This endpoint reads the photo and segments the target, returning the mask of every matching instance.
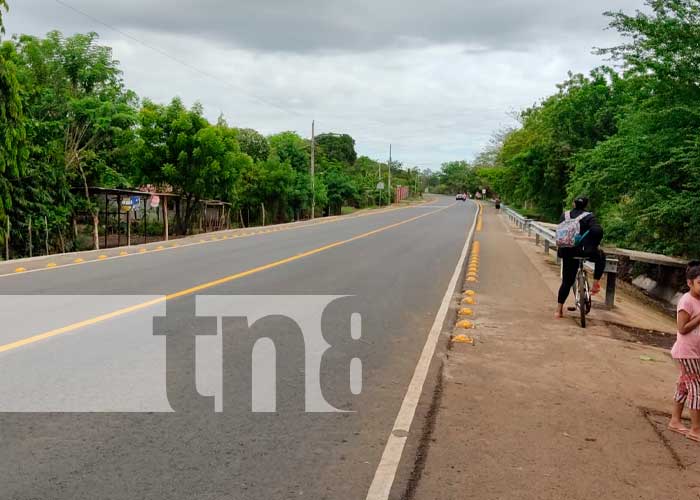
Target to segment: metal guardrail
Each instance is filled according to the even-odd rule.
[[[545,255],[549,255],[551,249],[557,249],[556,242],[556,231],[544,224],[525,217],[509,207],[502,205],[502,210],[508,217],[510,221],[524,232],[527,231],[529,237],[535,234],[535,243],[538,247],[542,241]],[[605,272],[607,274],[606,287],[606,306],[610,308],[614,307],[618,266],[619,261],[617,257],[607,256]],[[593,271],[593,264],[588,261],[585,265],[588,270]]]

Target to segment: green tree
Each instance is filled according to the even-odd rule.
[[[138,130],[139,144],[136,156],[142,181],[172,186],[174,190],[182,196],[184,204],[180,213],[180,205],[176,205],[176,214],[179,230],[183,234],[187,234],[191,227],[193,217],[202,200],[216,198],[231,202],[237,202],[237,187],[240,175],[253,164],[251,158],[241,151],[236,139],[237,133],[221,122],[213,127],[204,117],[201,105],[196,104],[188,111],[179,99],[175,99],[167,106],[162,106],[146,100],[139,114],[140,126]]]
[[[310,165],[310,144],[294,132],[282,132],[271,136],[268,139],[272,150],[282,162],[289,162],[293,169],[298,172],[309,171]]]
[[[467,161],[451,161],[443,164],[439,177],[440,181],[440,186],[439,190],[445,193],[452,194],[460,192],[474,192],[479,189],[480,185],[479,179],[473,167]]]
[[[262,134],[252,129],[244,128],[242,129],[238,129],[237,139],[240,145],[241,151],[247,154],[255,161],[263,161],[268,159],[271,149],[268,141]]]
[[[357,159],[357,154],[355,150],[355,141],[349,134],[341,134],[327,133],[316,136],[316,143],[320,152],[328,161],[341,163],[348,166],[354,165]]]
[[[8,43],[0,46],[0,236],[3,244],[8,236],[5,229],[7,225],[6,214],[12,207],[12,187],[23,173],[23,166],[27,156],[25,121],[22,104],[19,84],[16,73],[14,46]]]
[[[9,8],[8,3],[7,5],[7,0],[0,0],[0,34],[5,34],[5,30],[3,20],[3,9],[7,11]]]
[[[128,155],[122,153],[131,141],[136,115],[136,95],[125,89],[118,64],[112,57],[110,48],[99,45],[97,33],[79,34],[65,39],[60,32],[53,31],[43,39],[22,35],[15,44],[19,55],[18,76],[24,89],[24,107],[29,119],[28,137],[31,144],[31,164],[44,169],[64,169],[66,174],[56,173],[51,177],[64,180],[70,185],[82,184],[84,198],[81,204],[91,212],[93,223],[93,246],[99,249],[97,207],[90,202],[88,190],[89,185],[101,184],[104,179],[114,179],[120,183],[125,179],[119,174]],[[59,186],[58,192],[64,193],[64,188]]]

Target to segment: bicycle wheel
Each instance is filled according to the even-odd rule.
[[[584,270],[580,270],[578,274],[577,279],[578,297],[577,304],[580,314],[581,324],[582,328],[586,328],[586,317],[588,305],[588,297],[586,289],[587,287],[587,281]]]

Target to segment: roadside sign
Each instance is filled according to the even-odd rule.
[[[140,199],[142,199],[138,196],[132,196],[131,198],[131,202],[132,206],[136,207],[137,206],[140,204]]]
[[[150,204],[151,208],[158,208],[160,204],[160,197],[157,195],[152,195],[150,199]]]
[[[484,188],[482,191],[482,192],[485,196],[487,192],[487,189]]]
[[[383,182],[379,182],[377,185],[377,189],[379,190],[383,190],[385,188],[385,184]]]
[[[121,204],[120,210],[123,212],[128,212],[132,210],[133,206],[133,199],[131,198],[124,198],[126,199],[122,199]]]

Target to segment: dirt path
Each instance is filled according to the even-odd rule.
[[[546,265],[529,242],[521,241],[491,208],[485,209],[484,228],[477,238],[481,243],[480,282],[473,287],[477,294],[476,317],[477,329],[469,333],[477,338],[477,345],[456,344],[445,355],[438,408],[425,463],[413,498],[422,499],[643,499],[654,500],[665,498],[680,500],[700,498],[700,446],[665,430],[676,372],[667,350],[639,343],[603,323],[607,315],[593,311],[593,326],[583,331],[573,319],[553,320],[557,278],[556,269]],[[636,304],[625,311],[634,315]]]

